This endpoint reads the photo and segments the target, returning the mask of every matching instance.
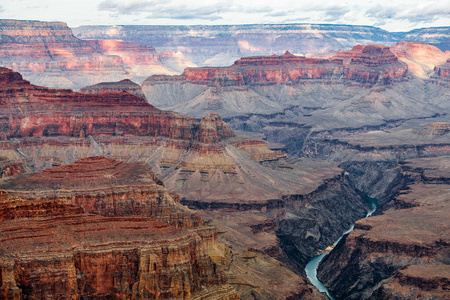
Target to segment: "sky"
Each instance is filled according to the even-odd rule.
[[[319,0],[314,1],[294,0],[203,0],[199,1],[177,0],[131,0],[127,1],[111,0],[78,0],[74,1],[56,0],[1,0],[0,5],[0,19],[38,20],[43,21],[64,21],[71,27],[77,27],[83,25],[190,25],[271,24],[300,23],[364,25],[376,26],[389,31],[407,31],[418,28],[429,27],[450,26],[450,0],[382,0],[378,1],[362,0],[335,1]]]

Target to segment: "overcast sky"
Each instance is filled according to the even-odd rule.
[[[131,0],[127,1],[111,0],[78,0],[74,1],[54,0],[1,0],[0,5],[0,19],[11,19],[51,21],[64,21],[71,27],[76,27],[82,25],[155,25],[202,24],[208,25],[223,24],[244,24],[309,23],[365,25],[377,26],[390,31],[408,31],[416,28],[440,26],[450,26],[450,0],[382,0],[378,1],[362,0],[334,1],[318,0],[314,1],[292,0],[203,0],[199,1],[179,0]]]

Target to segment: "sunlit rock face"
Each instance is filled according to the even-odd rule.
[[[73,36],[71,29],[64,23],[58,22],[21,21],[14,20],[0,20],[0,66],[8,67],[20,72],[29,80],[35,84],[54,87],[78,89],[82,87],[104,81],[117,81],[128,78],[140,82],[151,74],[177,74],[183,67],[177,67],[178,63],[185,67],[193,65],[188,62],[176,57],[174,53],[165,53],[163,59],[151,46],[132,43],[119,40],[81,40]],[[167,67],[163,61],[167,61]]]
[[[435,67],[444,64],[450,57],[450,52],[448,51],[444,52],[434,46],[426,44],[414,42],[400,42],[395,45],[390,47],[390,49],[399,59],[399,60],[408,64],[408,71],[417,76],[423,79],[429,78],[432,74]]]

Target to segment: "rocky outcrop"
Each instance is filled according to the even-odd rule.
[[[96,136],[142,136],[165,137],[184,140],[189,146],[189,141],[201,141],[203,137],[198,135],[197,125],[192,117],[175,113],[161,111],[148,104],[144,99],[125,92],[110,94],[92,95],[76,93],[69,90],[52,89],[34,86],[22,79],[21,75],[5,68],[0,68],[0,77],[2,84],[0,88],[1,101],[0,105],[2,109],[0,125],[5,139],[17,137],[38,136],[59,136],[84,137],[89,135]]]
[[[358,45],[349,51],[342,51],[332,57],[335,59],[342,59],[344,63],[344,79],[351,80],[365,84],[376,84],[374,83],[388,84],[393,80],[404,78],[408,69],[407,65],[399,61],[395,54],[390,51],[389,47],[374,45],[362,46]]]
[[[0,299],[43,298],[75,298],[142,299],[192,299],[196,293],[208,290],[219,290],[223,292],[222,299],[238,299],[237,293],[230,287],[219,288],[226,280],[222,269],[214,263],[208,254],[213,253],[217,262],[222,255],[217,249],[217,234],[214,227],[206,226],[204,221],[190,210],[180,205],[178,196],[169,193],[147,165],[142,163],[125,163],[103,157],[89,157],[68,165],[52,168],[34,175],[26,175],[5,181],[2,185],[8,192],[0,191],[0,226],[2,234],[0,238],[0,273]]]
[[[104,82],[82,88],[80,89],[80,93],[91,94],[119,93],[124,91],[134,95],[138,97],[145,98],[145,96],[140,85],[135,83],[128,79],[125,79],[118,82]]]
[[[225,280],[222,274],[204,252],[201,239],[196,234],[181,230],[151,219],[142,217],[105,217],[83,213],[81,208],[50,200],[28,200],[12,199],[3,197],[0,208],[2,212],[8,211],[7,216],[1,223],[0,252],[2,256],[0,263],[0,299],[14,299],[31,298],[49,299],[62,298],[68,299],[89,298],[130,299],[181,299],[190,298],[204,286],[219,284]],[[233,296],[223,299],[237,299]],[[237,295],[230,290],[229,295]]]
[[[151,74],[177,74],[172,68],[161,61],[166,59],[160,57],[153,47],[117,40],[81,40],[73,36],[71,29],[63,22],[50,22],[7,20],[0,20],[0,62],[3,67],[8,67],[20,72],[35,84],[63,88],[78,88],[106,80],[115,81],[127,78],[140,81]]]
[[[107,216],[115,216],[138,215],[149,217],[168,223],[176,227],[192,229],[204,225],[204,221],[187,210],[173,199],[162,185],[161,181],[155,177],[149,166],[141,163],[128,164],[103,157],[90,157],[78,161],[70,165],[47,169],[38,174],[12,180],[2,186],[9,194],[26,199],[56,199],[64,202],[83,207],[86,212]]]
[[[374,105],[376,110],[387,110],[383,114],[393,113],[389,108],[391,99],[379,99],[378,95],[368,101],[364,101],[367,90],[377,87],[377,93],[394,88],[400,84],[413,84],[407,70],[408,66],[397,58],[387,47],[371,45],[367,46],[355,46],[353,50],[345,51],[326,59],[293,55],[288,52],[282,55],[243,57],[228,67],[216,67],[186,68],[181,76],[171,78],[167,76],[150,76],[142,84],[143,91],[150,103],[159,107],[190,114],[196,117],[200,117],[207,113],[216,112],[227,119],[247,115],[275,116],[295,107],[304,110],[312,109],[316,110],[320,107],[327,108],[330,103],[328,97],[339,98],[339,102],[351,99],[359,104],[357,108],[364,111],[372,106],[370,102],[379,101],[382,105]],[[357,120],[357,116],[347,116],[346,121]],[[355,89],[363,86],[365,89]],[[291,113],[287,118],[293,118]],[[392,119],[389,115],[386,119]]]
[[[450,228],[445,216],[448,207],[449,187],[444,178],[448,178],[448,157],[417,159],[409,162],[404,168],[413,181],[404,192],[397,196],[394,202],[397,206],[388,210],[381,215],[368,218],[357,222],[353,231],[341,241],[319,267],[318,277],[327,285],[336,297],[350,299],[367,299],[373,297],[379,299],[387,299],[393,296],[397,299],[424,299],[428,297],[441,298],[448,294],[449,267],[447,263],[450,244],[445,234]]]
[[[450,87],[450,59],[443,64],[435,67],[434,70],[434,74],[431,78],[435,83],[446,87]]]
[[[218,75],[228,79],[222,81],[221,86],[233,84],[237,86],[244,85],[287,84],[299,84],[313,80],[340,82],[340,78],[365,84],[373,85],[377,83],[386,84],[393,80],[404,78],[407,71],[407,65],[398,61],[397,57],[390,51],[388,47],[371,45],[367,46],[358,45],[349,51],[342,51],[329,59],[320,59],[294,55],[288,52],[282,55],[245,57],[238,60],[230,67],[214,68],[210,67],[196,68],[186,68],[181,78],[176,76],[176,80],[183,80],[198,84],[217,86]],[[152,85],[154,81],[167,81],[167,77],[149,77],[143,83],[143,87]]]

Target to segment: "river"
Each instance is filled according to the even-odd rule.
[[[317,269],[321,261],[329,253],[323,253],[323,254],[313,257],[308,263],[305,267],[306,274],[308,278],[315,287],[321,292],[325,292],[330,299],[335,300],[334,296],[332,294],[324,284],[318,280],[317,275]],[[377,207],[377,200],[373,198],[366,198],[371,205],[371,209],[364,218],[366,218],[372,215],[376,211]],[[337,245],[342,238],[344,236],[349,233],[354,229],[354,225],[353,225],[337,239],[334,245]]]

